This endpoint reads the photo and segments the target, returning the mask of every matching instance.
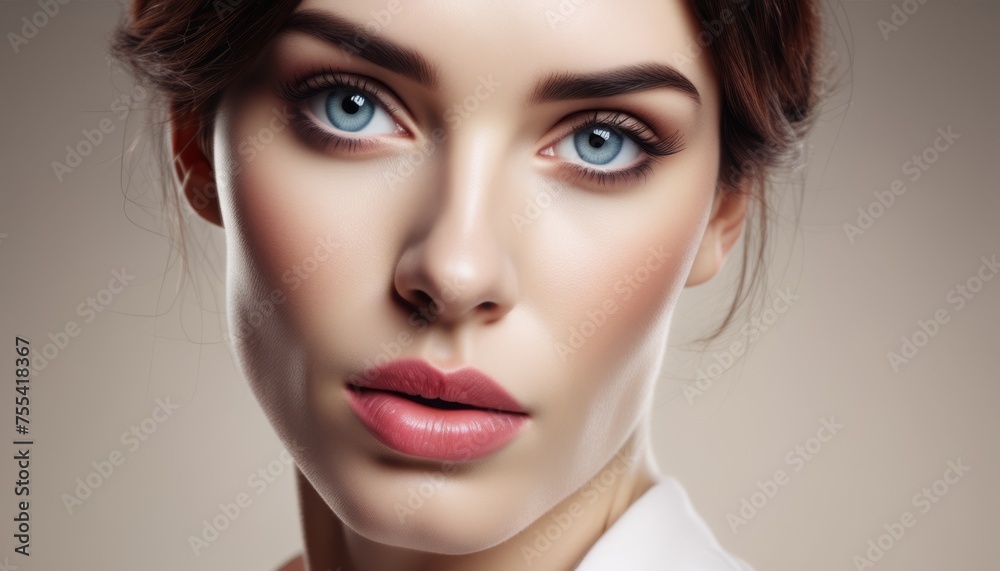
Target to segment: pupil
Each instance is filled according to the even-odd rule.
[[[605,143],[609,134],[606,130],[600,129],[602,130],[595,130],[590,134],[589,139],[589,144],[593,147],[598,149],[602,147]]]
[[[344,99],[341,106],[344,111],[350,114],[355,114],[365,102],[363,96],[356,94],[349,98]]]

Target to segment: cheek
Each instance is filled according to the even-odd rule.
[[[254,306],[264,303],[262,296],[275,295],[282,300],[274,306],[272,326],[280,324],[288,337],[260,339],[260,348],[294,344],[311,357],[310,366],[315,368],[318,363],[344,362],[370,345],[362,342],[368,332],[343,327],[336,329],[335,324],[363,324],[379,321],[370,311],[388,292],[371,284],[385,284],[384,272],[390,263],[387,245],[392,238],[374,230],[395,228],[390,217],[400,210],[387,186],[372,174],[379,170],[369,162],[334,161],[302,147],[288,126],[273,135],[273,141],[249,155],[237,152],[256,135],[255,121],[236,115],[228,124],[241,126],[228,132],[219,151],[231,167],[222,194],[231,272],[229,291],[237,316],[253,311]],[[261,116],[249,109],[245,115]]]
[[[391,198],[371,183],[371,164],[363,169],[354,164],[331,164],[301,149],[288,126],[272,135],[269,144],[252,147],[262,124],[259,110],[247,109],[220,120],[216,141],[217,164],[221,164],[219,184],[227,237],[227,295],[231,333],[244,373],[273,424],[288,441],[309,433],[305,411],[320,405],[309,379],[330,376],[331,363],[353,362],[350,355],[363,350],[365,333],[334,325],[369,323],[374,316],[365,317],[363,309],[375,306],[367,301],[385,293],[371,286],[386,263],[379,238],[372,233],[373,220],[394,209],[384,203]],[[256,150],[252,155],[239,152],[249,145]]]
[[[692,159],[657,181],[651,179],[649,188],[641,194],[597,198],[601,214],[601,227],[573,233],[557,221],[539,227],[538,243],[555,244],[543,255],[551,262],[546,281],[555,286],[548,291],[555,309],[547,314],[557,354],[554,361],[564,380],[549,397],[552,402],[567,403],[558,410],[560,424],[571,429],[555,429],[556,436],[570,441],[568,448],[580,464],[584,456],[610,455],[634,428],[655,385],[672,311],[685,282],[707,222],[715,180],[715,169],[699,167],[712,163],[713,153],[703,153],[705,160]],[[558,214],[568,220],[577,215],[568,208]]]

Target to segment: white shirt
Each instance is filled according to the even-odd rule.
[[[662,477],[660,481],[648,490],[637,500],[610,526],[572,571],[754,571],[747,563],[725,552],[701,517],[695,512],[685,490],[674,477]]]

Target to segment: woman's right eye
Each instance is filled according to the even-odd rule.
[[[376,98],[358,89],[337,87],[311,96],[306,102],[306,106],[313,117],[321,126],[338,133],[351,136],[362,135],[387,135],[399,133],[404,131]]]

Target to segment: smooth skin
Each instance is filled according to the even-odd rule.
[[[672,311],[683,288],[703,283],[718,272],[743,229],[746,199],[718,189],[720,92],[708,52],[694,44],[699,24],[683,0],[630,0],[580,3],[563,21],[551,22],[545,11],[559,9],[556,1],[406,3],[383,25],[372,14],[387,7],[383,0],[305,0],[298,9],[336,16],[423,57],[437,81],[430,85],[370,61],[359,52],[301,31],[283,31],[271,41],[249,75],[225,91],[215,118],[211,152],[197,145],[197,116],[174,113],[172,139],[177,179],[188,202],[201,217],[224,228],[227,244],[227,303],[233,349],[257,399],[297,464],[307,553],[287,568],[372,571],[570,569],[617,518],[659,478],[648,431],[653,393],[665,350]],[[403,455],[374,440],[347,405],[344,382],[376,361],[414,356],[446,370],[470,364],[494,378],[532,415],[518,438],[497,453],[478,461],[445,463]],[[338,130],[316,113],[301,116],[338,135],[366,139],[353,150],[322,145],[295,121],[281,120],[299,107],[275,90],[325,69],[375,85],[393,108],[377,119],[389,128],[363,135]],[[566,169],[567,164],[622,170],[647,158],[641,153],[613,168],[587,162],[566,141],[580,117],[594,111],[620,111],[661,141],[677,133],[684,148],[651,164],[647,177],[603,185]],[[529,103],[539,84],[552,74],[578,73],[598,77],[616,67],[650,63],[670,64],[696,88],[699,96],[665,85],[617,94]],[[537,538],[567,513],[572,523],[547,545]]]

